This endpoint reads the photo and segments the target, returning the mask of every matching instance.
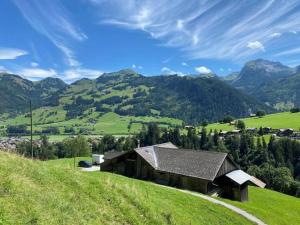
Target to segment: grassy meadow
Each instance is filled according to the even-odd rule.
[[[142,127],[143,123],[153,122],[157,122],[162,127],[167,127],[166,123],[174,125],[181,125],[183,121],[176,119],[164,117],[142,116],[138,117],[126,116],[121,116],[115,113],[111,112],[101,115],[96,112],[94,112],[82,118],[71,119],[69,120],[65,120],[65,114],[58,110],[56,115],[52,116],[53,111],[49,112],[45,108],[44,114],[41,109],[39,109],[34,111],[33,117],[34,127],[34,131],[41,131],[48,127],[55,127],[59,128],[61,134],[64,134],[64,130],[67,126],[68,128],[73,127],[77,132],[81,129],[87,129],[91,133],[95,135],[103,135],[107,134],[120,135],[126,135],[134,133],[138,133]],[[29,118],[24,115],[21,115],[14,118],[8,119],[4,119],[2,123],[4,126],[25,124],[29,126],[30,121]],[[129,126],[130,122],[131,124],[130,128]],[[51,114],[49,117],[49,113]]]
[[[53,225],[70,224],[74,225],[105,224],[177,224],[181,225],[200,224],[208,224],[215,225],[224,224],[233,225],[237,224],[246,225],[251,223],[242,217],[227,209],[190,195],[173,190],[166,189],[147,182],[131,179],[113,174],[101,172],[82,172],[71,167],[72,159],[43,162],[39,161],[32,161],[13,154],[0,152],[0,225],[22,225],[26,224]]]
[[[295,225],[300,224],[300,199],[287,195],[277,192],[266,189],[262,189],[255,187],[249,186],[249,201],[244,203],[228,200],[224,200],[227,202],[245,210],[248,212],[253,214],[265,222],[270,225]]]
[[[251,128],[254,127],[258,128],[261,127],[270,127],[274,129],[285,128],[291,128],[295,130],[299,130],[300,128],[300,113],[296,113],[284,112],[282,113],[270,114],[260,118],[260,117],[245,118],[241,119],[245,122],[246,126]],[[233,125],[217,123],[214,123],[207,126],[208,130],[212,129],[212,130],[216,129],[218,130],[229,131],[235,129],[237,129]]]

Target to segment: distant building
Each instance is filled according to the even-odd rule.
[[[248,184],[251,183],[264,188],[264,183],[243,172],[239,168],[230,158],[226,153],[210,151],[195,150],[179,149],[171,143],[166,143],[158,145],[150,146],[138,148],[131,151],[105,154],[104,161],[100,166],[102,171],[108,171],[135,178],[153,181],[162,184],[200,192],[206,194],[210,194],[217,193],[222,196],[241,201],[248,201]]]
[[[252,117],[256,117],[256,114],[254,113],[250,113],[250,115],[248,116]]]
[[[194,126],[190,125],[187,125],[183,127],[186,129],[194,129]]]
[[[255,133],[257,129],[258,128],[252,127],[254,128],[246,128],[246,131],[249,133]]]
[[[279,129],[278,133],[277,131],[277,136],[281,137],[285,137],[290,136],[293,134],[294,130],[290,128],[285,129],[284,127],[283,129]]]

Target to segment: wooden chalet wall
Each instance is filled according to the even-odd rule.
[[[227,156],[223,163],[218,172],[216,178],[221,177],[221,176],[226,174],[234,170],[238,169],[238,168]]]

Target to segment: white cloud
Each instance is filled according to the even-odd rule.
[[[195,70],[196,71],[201,74],[208,74],[212,72],[210,69],[204,66],[199,66],[201,67],[196,67]]]
[[[184,28],[183,21],[181,20],[177,20],[177,25],[176,23],[177,29],[182,30]]]
[[[296,48],[288,49],[287,50],[279,52],[280,53],[275,54],[275,56],[284,56],[293,55],[298,54],[296,55],[300,54],[300,47]]]
[[[272,38],[279,38],[282,34],[283,33],[276,32],[274,33],[273,33],[269,36]]]
[[[82,68],[78,68],[74,69],[71,69],[64,71],[63,75],[60,77],[65,80],[69,82],[74,81],[81,78],[86,78],[93,79],[98,77],[102,75],[103,73],[103,71],[96,70],[92,69]]]
[[[28,53],[24,50],[12,48],[0,48],[0,60],[11,59],[15,59],[21,56],[27,55]]]
[[[71,42],[77,41],[81,42],[87,39],[87,35],[82,32],[79,27],[75,25],[70,18],[70,14],[65,8],[59,1],[41,1],[37,0],[27,1],[23,1],[13,0],[13,1],[22,14],[23,16],[34,29],[45,36],[64,54],[66,58],[66,62],[71,66],[77,66],[81,64],[76,60],[75,55],[71,47],[75,44]]]
[[[144,68],[142,66],[133,64],[132,67],[134,69],[140,69],[140,70]]]
[[[31,64],[31,67],[38,67],[39,65],[39,64],[35,62],[31,62],[30,66]]]
[[[183,66],[187,66],[189,65],[185,62],[182,62],[181,65]]]
[[[184,73],[179,71],[175,71],[167,67],[163,67],[161,70],[161,72],[165,75],[175,75],[176,74],[180,76],[184,76],[185,74]]]
[[[53,77],[57,76],[57,72],[55,70],[51,69],[32,68],[31,68],[24,68],[19,71],[16,73],[25,77],[26,78],[35,80],[36,79],[40,79],[49,77]]]
[[[8,73],[12,73],[10,70],[3,66],[0,66],[0,74],[1,72]]]
[[[251,49],[258,49],[264,51],[265,50],[263,44],[261,42],[257,41],[252,41],[254,42],[248,42],[247,47]]]

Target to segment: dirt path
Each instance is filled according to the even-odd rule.
[[[253,215],[237,207],[227,203],[221,201],[206,195],[189,191],[185,190],[178,189],[170,187],[164,186],[163,187],[172,189],[189,194],[209,201],[215,204],[217,204],[227,208],[233,211],[251,221],[256,224],[261,225],[268,225]]]

